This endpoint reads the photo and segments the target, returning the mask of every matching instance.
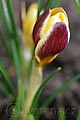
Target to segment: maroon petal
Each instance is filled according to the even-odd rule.
[[[68,31],[66,26],[63,22],[60,22],[56,23],[54,27],[52,32],[50,34],[47,40],[46,41],[41,47],[38,53],[39,58],[42,59],[45,57],[50,56],[52,56],[62,51],[65,47],[68,41]]]
[[[40,39],[40,30],[43,24],[43,23],[49,14],[49,10],[46,10],[46,11],[42,13],[40,17],[38,19],[34,27],[33,32],[33,38],[35,45],[37,44]]]

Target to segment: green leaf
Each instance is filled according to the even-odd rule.
[[[80,74],[78,75],[73,78],[69,80],[62,86],[56,90],[54,92],[51,96],[47,98],[48,99],[44,101],[44,102],[39,109],[42,110],[36,115],[37,119],[38,119],[44,110],[46,106],[47,108],[49,104],[56,98],[57,98],[57,96],[64,92],[66,90],[75,82],[80,79]]]
[[[19,40],[19,38],[16,25],[15,23],[13,11],[11,2],[13,1],[9,0],[4,1],[6,0],[1,0],[1,5],[0,3],[1,7],[0,5],[0,11],[2,18],[1,16],[2,20],[2,21],[4,25],[4,29],[6,30],[7,36],[9,41],[7,42],[10,43],[12,38],[13,40],[14,38],[15,44],[15,45],[17,49],[16,49],[18,54],[19,60],[21,63],[22,59],[20,51],[20,48],[18,47],[20,47],[18,42]],[[9,46],[10,49],[8,50],[12,52],[12,49],[10,45]]]
[[[66,120],[65,109],[64,108],[60,108],[58,114],[59,112],[58,116],[58,120]]]
[[[21,76],[21,70],[22,62],[22,58],[19,44],[19,38],[17,28],[15,21],[13,10],[12,5],[12,1],[10,0],[6,0],[7,8],[9,16],[10,22],[9,24],[11,24],[12,32],[11,30],[10,42],[11,50],[13,57],[13,59],[15,66],[18,79],[22,79],[20,78]]]
[[[42,9],[41,5],[42,7],[42,0],[38,0],[38,7],[37,18],[38,18]]]
[[[17,48],[16,48],[14,39],[11,39],[11,46],[12,48],[13,58],[15,66],[16,73],[18,80],[21,80],[22,78],[21,66],[20,63],[17,51]]]
[[[15,38],[16,45],[20,45],[19,44],[18,42],[19,38],[16,25],[15,21],[14,16],[12,5],[12,0],[6,0],[8,12],[10,20],[13,33],[13,38],[15,35],[16,40]]]
[[[78,13],[80,17],[80,4],[78,0],[74,0],[75,5]]]
[[[59,67],[54,71],[53,70],[52,74],[50,74],[50,75],[40,86],[36,93],[32,102],[32,104],[30,110],[33,114],[33,108],[35,108],[37,104],[40,97],[40,95],[42,91],[48,82],[49,81],[62,69]]]
[[[7,9],[6,7],[5,0],[1,0],[0,5],[0,11],[2,23],[4,24],[4,28],[6,32],[8,37],[12,36],[11,35],[11,28],[8,15],[7,12],[6,8]],[[5,13],[5,11],[6,11],[6,12]],[[7,14],[7,15],[6,16],[6,14]]]
[[[14,106],[14,108],[16,108],[16,110],[15,113],[19,113],[16,115],[16,117],[14,117],[14,111],[13,110],[11,115],[10,120],[19,120],[21,116],[20,116],[21,115],[21,112],[24,114],[25,114],[25,110],[23,110],[24,99],[25,100],[25,88],[24,88],[24,84],[21,83],[21,81],[18,81],[19,83],[18,84],[19,84],[19,87],[20,87],[19,92]],[[22,110],[23,110],[23,111]]]
[[[0,40],[5,50],[10,57],[11,57],[11,54],[7,44],[6,41],[5,41],[3,36],[1,32],[0,33]]]
[[[19,43],[19,38],[20,40],[17,28],[15,21],[15,19],[12,5],[12,0],[6,0],[8,12],[9,16],[12,29],[12,33],[11,40],[13,39],[15,43],[16,50],[18,58],[18,62],[20,62],[20,67],[22,64],[22,57]]]
[[[6,47],[4,48],[8,48],[7,49],[6,51],[11,60],[12,60],[11,48],[10,44],[9,44],[10,42],[11,34],[12,36],[11,29],[10,21],[9,17],[6,4],[5,0],[1,0],[0,5],[0,9],[1,19],[0,19],[3,25],[4,25],[4,29],[6,33],[6,36],[7,42],[5,43],[9,43],[8,44],[4,46]],[[4,41],[2,36],[3,35],[0,36],[3,43],[3,40],[4,42],[3,45],[5,42],[6,40]],[[10,46],[9,47],[7,46],[8,45]]]
[[[44,9],[46,10],[50,8],[53,1],[54,0],[47,0],[46,4]]]
[[[77,119],[75,120],[80,120],[80,109],[78,112]]]
[[[3,93],[7,98],[10,94],[7,90],[3,84],[3,83],[0,82],[0,88]]]
[[[2,75],[8,86],[10,90],[14,95],[15,93],[15,89],[11,81],[5,68],[2,62],[1,61],[0,59],[0,71]]]
[[[8,51],[8,49],[4,39],[2,33],[0,31],[0,42],[1,40],[3,47],[4,45],[5,50]]]

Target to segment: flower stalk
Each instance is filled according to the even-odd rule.
[[[24,104],[22,111],[22,112],[25,111],[20,117],[21,120],[29,120],[34,119],[32,113],[30,113],[30,109],[32,104],[32,102],[36,93],[38,89],[42,83],[42,70],[43,66],[49,63],[53,60],[55,59],[59,52],[60,52],[64,49],[66,45],[69,41],[69,35],[70,37],[69,31],[68,20],[66,12],[61,8],[56,8],[51,10],[47,10],[43,12],[40,16],[38,15],[39,18],[37,19],[37,6],[36,4],[32,4],[29,8],[27,13],[26,13],[24,8],[25,6],[26,5],[22,4],[21,17],[22,17],[21,21],[22,25],[22,30],[23,36],[22,34],[23,42],[23,50],[24,60],[26,64],[27,62],[27,68],[32,65],[30,74],[28,75],[30,76],[26,76],[26,78],[28,82],[27,94],[25,99]],[[35,57],[31,57],[32,53],[32,49],[35,44],[35,47],[33,55]],[[33,13],[35,13],[34,16],[36,17],[33,17]],[[30,61],[33,63],[33,64],[30,63]],[[33,32],[33,37],[32,35]],[[37,20],[37,22],[35,21]],[[33,43],[34,41],[34,45]],[[33,109],[35,109],[34,107]]]
[[[29,120],[29,117],[33,115],[30,115],[33,113],[30,113],[30,108],[34,97],[36,92],[37,92],[38,89],[42,82],[42,67],[39,67],[36,63],[34,59],[34,62],[32,72],[30,78],[29,84],[27,92],[27,97],[26,97],[24,105],[23,110],[25,110],[25,113],[22,117],[21,115],[21,120],[25,120]],[[34,108],[33,107],[33,109],[34,109]],[[28,119],[26,119],[26,118],[27,118]]]
[[[31,108],[32,101],[36,92],[37,92],[37,90],[41,84],[42,82],[42,67],[40,67],[38,66],[34,57],[34,51],[33,49],[34,47],[32,35],[33,28],[37,18],[37,4],[35,4],[35,3],[30,6],[27,12],[26,14],[26,12],[24,3],[22,1],[21,8],[21,20],[22,26],[21,24],[22,30],[22,35],[23,43],[22,52],[23,50],[24,64],[26,65],[27,71],[25,78],[25,83],[28,83],[27,90],[27,94],[25,98],[24,103],[22,110],[22,113],[25,113],[23,114],[21,114],[20,117],[21,120],[31,120],[33,119],[33,115],[29,114],[30,106]],[[33,15],[34,12],[34,17]],[[32,19],[30,18],[33,17]],[[33,56],[32,54],[33,52]]]

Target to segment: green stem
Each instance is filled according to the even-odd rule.
[[[27,98],[26,96],[24,105],[23,110],[25,110],[25,113],[22,117],[21,115],[21,120],[29,120],[28,117],[33,115],[29,114],[30,109],[32,102],[32,101],[37,90],[41,84],[42,80],[42,68],[37,66],[34,60],[34,64],[32,65],[34,65],[32,70],[32,74],[31,75],[28,89],[27,94]]]
[[[18,55],[16,46],[14,41],[12,38],[11,43],[13,55],[13,58],[16,72],[17,77],[18,89],[18,94],[16,102],[16,105],[19,105],[14,107],[18,108],[17,107],[21,108],[23,99],[23,94],[24,96],[23,89],[24,88],[23,84],[24,80],[23,82],[22,69],[20,68],[22,68],[20,64],[19,58]],[[11,119],[12,120],[18,120],[18,116],[19,117],[18,115],[15,119],[13,115],[15,114],[12,114]]]
[[[80,108],[77,115],[77,119],[75,120],[80,120]]]
[[[10,120],[20,120],[20,114],[22,114],[20,113],[25,114],[25,110],[24,113],[22,113],[23,111],[22,110],[24,102],[25,94],[24,85],[21,80],[18,80],[18,94],[15,104],[14,108],[16,108],[15,114],[16,112],[17,114],[15,118],[14,115],[14,111],[12,112]]]
[[[32,72],[33,65],[34,53],[35,48],[33,46],[31,58],[29,63],[28,61],[29,65],[28,69],[29,79]]]
[[[30,111],[33,113],[34,109],[33,111],[33,108],[36,108],[38,101],[40,97],[40,95],[42,91],[45,87],[48,82],[62,69],[59,67],[54,71],[53,71],[47,79],[43,81],[43,82],[38,89],[35,95],[31,105]]]
[[[66,120],[66,116],[65,109],[63,108],[61,108],[59,109],[58,120]]]
[[[8,36],[11,36],[11,33],[9,20],[7,16],[6,15],[4,4],[4,0],[1,0],[0,9],[1,19],[2,17],[1,21],[2,19],[2,23],[4,23],[4,27]]]

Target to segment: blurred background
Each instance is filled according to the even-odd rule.
[[[75,76],[79,73],[80,73],[80,19],[76,10],[75,5],[73,0],[69,1],[70,0],[63,0],[60,6],[62,6],[66,11],[68,15],[69,19],[70,28],[71,34],[70,41],[68,45],[64,51],[60,53],[58,57],[51,63],[48,65],[44,67],[43,72],[43,80],[45,80],[50,73],[58,67],[61,66],[62,70],[56,75],[54,79],[53,79],[49,82],[44,90],[41,95],[39,102],[40,105],[44,100],[54,92],[54,90],[58,88],[64,84],[65,84],[65,82]],[[79,81],[74,84],[66,91],[62,94],[58,96],[56,100],[52,102],[46,114],[45,111],[40,119],[41,120],[57,120],[57,113],[60,108],[64,106],[66,111],[67,111],[67,119],[70,120],[75,120],[75,119],[77,112],[80,108],[80,81]],[[1,43],[0,44],[0,57],[3,61],[15,87],[16,88],[15,74],[14,73],[12,70],[12,67],[10,62],[8,58],[7,57],[6,51],[4,49]],[[8,120],[9,118],[6,113],[7,100],[6,99],[2,94],[0,91],[0,120]],[[20,29],[20,18],[19,14],[20,6],[20,1],[18,0],[12,0],[13,4],[14,13],[17,26],[18,26],[18,29]],[[2,24],[0,22],[0,29],[3,33],[6,40],[7,42],[7,38]],[[32,2],[36,2],[36,0],[27,0],[26,7],[27,9]],[[51,112],[51,108],[55,108],[53,110],[53,112]],[[44,0],[43,3],[44,6],[46,0]],[[2,78],[0,75],[0,80],[2,80]]]

